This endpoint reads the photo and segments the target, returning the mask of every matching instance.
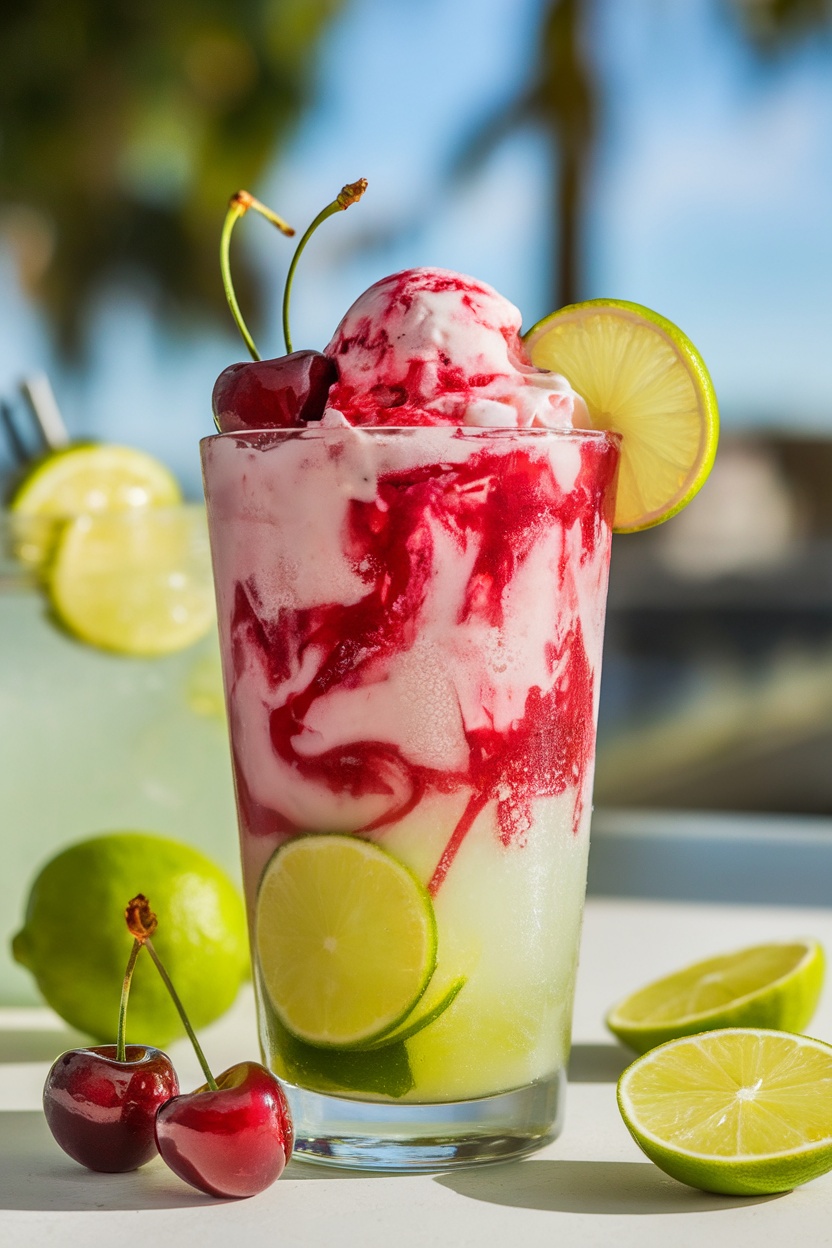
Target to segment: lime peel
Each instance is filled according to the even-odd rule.
[[[433,1006],[418,1014],[417,1018],[412,1018],[412,1012],[403,1023],[374,1042],[366,1046],[368,1050],[375,1050],[406,1041],[424,1030],[442,1016],[453,1003],[467,982],[467,977],[461,976],[452,983]]]

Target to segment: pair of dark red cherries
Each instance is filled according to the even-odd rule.
[[[67,1154],[91,1170],[114,1173],[136,1170],[159,1154],[179,1177],[203,1192],[219,1198],[246,1198],[266,1189],[279,1177],[292,1154],[293,1136],[291,1116],[285,1095],[274,1075],[259,1063],[248,1061],[233,1065],[215,1080],[149,937],[157,925],[146,898],[139,895],[126,907],[126,920],[135,941],[125,980],[119,1024],[119,1044],[69,1050],[55,1061],[46,1079],[43,1097],[44,1112],[53,1136]],[[178,1078],[168,1055],[156,1048],[122,1043],[129,981],[141,945],[148,950],[172,993],[208,1081],[190,1094],[180,1094]]]

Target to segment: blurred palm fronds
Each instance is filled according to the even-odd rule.
[[[118,0],[32,0],[0,9],[0,230],[14,253],[24,287],[43,305],[64,353],[77,356],[84,345],[86,316],[98,292],[119,281],[134,281],[162,315],[226,315],[216,256],[223,207],[234,190],[253,183],[280,150],[312,92],[316,49],[327,24],[341,9],[341,0]],[[256,300],[256,287],[241,255],[237,268],[240,293],[248,302]]]

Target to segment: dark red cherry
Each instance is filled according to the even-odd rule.
[[[216,421],[221,432],[236,432],[245,430],[296,427],[321,418],[330,388],[337,379],[337,369],[332,360],[318,351],[304,350],[273,359],[232,364],[219,375],[213,389],[212,404]]]
[[[155,1119],[158,1108],[179,1093],[178,1080],[169,1058],[160,1050],[148,1046],[127,1045],[125,1062],[116,1061],[116,1044],[67,1051],[56,1060],[47,1076],[43,1096],[44,1113],[54,1138],[68,1155],[90,1169],[105,1172],[124,1172],[136,1169],[156,1156]]]
[[[274,1075],[260,1064],[249,1061],[234,1065],[217,1078],[217,1090],[212,1091],[205,1085],[193,1093],[180,1095],[160,1107],[156,1119],[156,1137],[159,1151],[168,1166],[186,1182],[210,1195],[235,1198],[252,1196],[272,1184],[281,1174],[291,1155],[293,1143],[292,1121],[285,1095]]]

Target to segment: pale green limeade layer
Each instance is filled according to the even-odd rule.
[[[34,586],[0,586],[0,808],[3,814],[3,869],[0,873],[0,1003],[34,1003],[38,998],[29,974],[12,961],[8,941],[21,924],[28,888],[40,866],[65,844],[104,831],[136,829],[160,833],[195,844],[238,875],[233,797],[216,634],[179,653],[156,659],[122,657],[76,642],[51,620],[45,598]]]

